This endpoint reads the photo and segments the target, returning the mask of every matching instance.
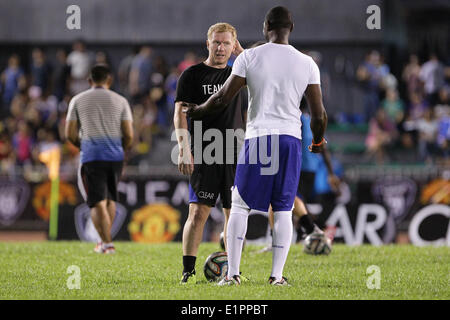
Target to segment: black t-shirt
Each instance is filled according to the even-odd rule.
[[[231,73],[232,69],[230,66],[221,69],[210,67],[203,63],[200,63],[185,70],[178,81],[175,102],[181,101],[190,103],[201,104],[208,100],[210,96],[219,91]],[[248,97],[247,88],[243,88],[233,99],[227,107],[196,121],[202,121],[202,138],[205,131],[212,128],[219,129],[222,133],[223,140],[225,145],[226,129],[245,129],[244,118],[244,113],[247,112],[248,102]],[[191,150],[194,151],[193,146],[195,138],[194,135],[194,121],[188,118],[188,127],[191,137]],[[202,150],[212,141],[204,141]]]

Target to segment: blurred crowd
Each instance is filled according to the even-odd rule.
[[[88,75],[91,67],[96,63],[109,64],[114,73],[113,89],[126,97],[130,103],[133,113],[135,132],[135,143],[127,158],[128,164],[136,165],[150,154],[152,147],[152,139],[161,135],[166,137],[172,125],[172,118],[177,80],[182,72],[191,65],[198,63],[200,58],[190,51],[186,53],[184,59],[171,66],[149,46],[142,46],[123,58],[115,69],[110,63],[107,52],[91,52],[82,41],[75,41],[70,52],[61,49],[57,50],[55,57],[48,57],[42,49],[34,48],[31,53],[30,61],[20,61],[18,54],[11,54],[5,67],[0,66],[0,75],[0,172],[9,172],[15,167],[30,168],[39,163],[39,153],[51,144],[60,144],[62,152],[61,165],[71,168],[78,166],[78,150],[64,139],[65,120],[70,99],[75,95],[89,88]]]
[[[373,51],[367,54],[365,61],[359,66],[356,76],[363,88],[364,94],[364,117],[369,126],[366,142],[367,156],[379,164],[391,161],[390,156],[393,150],[403,152],[401,156],[425,163],[431,163],[448,160],[450,148],[450,83],[446,82],[449,78],[449,67],[440,61],[437,55],[433,53],[430,54],[428,60],[421,64],[417,55],[412,54],[403,68],[401,79],[397,79],[390,71],[379,52]],[[400,94],[399,87],[403,87],[403,95]]]
[[[0,66],[0,172],[7,172],[16,167],[27,168],[39,163],[39,152],[57,143],[62,149],[62,166],[78,167],[78,150],[65,141],[63,133],[68,105],[71,97],[90,87],[87,78],[91,66],[98,63],[109,64],[114,73],[115,82],[112,89],[124,95],[130,103],[133,114],[135,130],[135,142],[128,158],[128,164],[137,165],[146,160],[152,149],[154,139],[170,137],[175,94],[178,78],[185,69],[205,59],[192,52],[187,52],[182,60],[170,65],[155,49],[148,46],[138,48],[122,58],[118,66],[111,65],[107,53],[103,51],[93,52],[81,41],[76,41],[68,52],[60,48],[51,58],[40,48],[33,48],[28,61],[21,61],[17,54],[11,54],[6,66]],[[356,72],[356,79],[361,85],[364,95],[364,105],[359,108],[369,127],[366,143],[368,157],[379,163],[389,161],[389,149],[398,148],[411,151],[422,161],[429,162],[449,157],[450,119],[448,72],[446,66],[433,54],[422,65],[414,54],[405,65],[401,79],[397,79],[390,71],[382,56],[376,51],[371,51]],[[323,73],[324,100],[328,100],[330,78],[327,73]],[[320,66],[322,56],[317,52],[310,53]],[[402,83],[406,88],[404,96],[399,94],[399,87]]]

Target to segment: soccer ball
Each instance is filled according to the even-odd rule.
[[[308,254],[317,255],[327,255],[331,252],[332,246],[331,240],[325,235],[321,234],[314,233],[307,236],[304,241],[304,252]]]
[[[228,260],[226,252],[215,252],[210,255],[207,258],[204,265],[204,274],[207,280],[211,282],[219,281],[226,276],[228,269]]]

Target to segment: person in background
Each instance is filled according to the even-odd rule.
[[[444,66],[439,60],[436,54],[431,53],[428,61],[423,64],[419,74],[420,78],[424,84],[424,90],[426,95],[426,99],[431,106],[434,106],[438,101],[438,92],[440,88],[444,85],[445,76],[444,75]]]
[[[381,106],[385,111],[387,116],[391,122],[398,124],[403,120],[404,114],[404,106],[403,101],[399,98],[398,91],[394,89],[386,89],[386,98],[382,101]]]
[[[36,86],[40,88],[43,95],[50,93],[48,92],[50,85],[51,79],[52,69],[50,65],[47,61],[46,57],[43,51],[39,48],[35,48],[32,52],[31,75],[31,85]]]
[[[408,63],[403,70],[402,74],[402,78],[406,85],[407,89],[407,97],[409,97],[413,94],[423,94],[423,87],[422,83],[420,79],[420,73],[421,67],[417,55],[411,54],[409,58],[409,62]]]
[[[20,60],[18,54],[14,54],[9,57],[7,67],[0,76],[0,81],[2,85],[3,91],[3,106],[1,114],[0,113],[1,119],[9,115],[9,108],[12,101],[17,92],[25,88],[26,84],[26,79],[23,71],[20,65]]]
[[[54,71],[52,77],[52,89],[53,94],[58,100],[59,103],[63,100],[65,95],[69,92],[69,88],[71,69],[67,62],[67,52],[63,49],[58,49],[56,53],[56,62],[54,66]]]
[[[134,58],[132,62],[130,71],[129,76],[129,92],[131,99],[132,104],[141,103],[145,96],[147,96],[151,87],[151,75],[153,70],[151,57],[152,55],[152,49],[148,46],[143,46],[138,53]]]
[[[396,133],[396,129],[394,124],[388,118],[384,109],[379,109],[376,113],[375,117],[370,120],[369,125],[369,130],[368,134],[366,138],[366,145],[368,154],[370,158],[375,157],[376,162],[379,164],[383,163],[385,159],[385,148],[395,140]]]
[[[92,64],[92,60],[91,55],[86,49],[86,45],[80,39],[73,44],[73,51],[68,55],[67,59],[67,63],[71,68],[71,76],[72,80],[70,84],[70,92],[73,96],[89,88],[88,75]]]

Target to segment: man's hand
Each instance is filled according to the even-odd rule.
[[[328,182],[330,186],[334,193],[338,196],[340,195],[340,185],[341,181],[340,180],[336,175],[332,174],[328,176]]]
[[[325,146],[327,142],[324,138],[321,142],[317,143],[313,142],[315,141],[313,140],[311,145],[308,146],[309,151],[313,153],[321,153],[325,150]]]
[[[235,46],[233,51],[232,54],[237,57],[238,55],[239,57],[239,53],[240,55],[244,50],[239,41],[236,38]]]
[[[183,154],[183,150],[181,148],[178,158],[178,169],[182,174],[187,175],[191,175],[194,169],[194,160],[192,155],[190,151],[186,148]]]

